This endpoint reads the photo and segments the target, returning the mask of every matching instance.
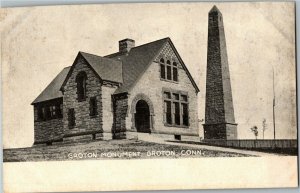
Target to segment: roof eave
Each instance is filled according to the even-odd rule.
[[[178,57],[178,58],[183,65],[183,67],[185,70],[193,85],[196,90],[197,94],[198,92],[199,94],[200,90],[197,85],[190,73],[184,62],[178,52],[170,38],[168,38],[168,42],[169,41],[171,46],[173,49],[175,53]]]
[[[31,105],[35,105],[35,104],[47,102],[53,100],[60,99],[64,97],[55,97],[57,98],[53,98],[41,101],[36,101],[34,100],[31,104]]]
[[[81,57],[83,58],[85,62],[95,74],[101,81],[102,79],[99,75],[95,70],[89,63],[82,53],[83,52],[79,51],[72,65],[70,70],[69,70],[68,74],[65,79],[60,89],[60,91],[64,92],[64,87],[66,83],[70,77],[73,71],[74,67],[77,62],[77,60]]]

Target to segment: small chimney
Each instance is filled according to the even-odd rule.
[[[127,39],[129,38],[121,40],[119,42],[119,52],[121,52],[125,53],[129,52],[131,48],[135,47],[135,41],[131,39]]]

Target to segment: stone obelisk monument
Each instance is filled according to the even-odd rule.
[[[218,8],[215,6],[209,11],[208,32],[208,40],[207,63],[206,93],[205,119],[204,130],[204,139],[237,139],[237,124],[235,123],[233,102],[232,99],[232,95],[229,70],[225,37],[223,21],[222,15]]]

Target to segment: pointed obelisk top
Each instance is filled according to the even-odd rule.
[[[209,12],[209,14],[213,13],[217,13],[221,15],[222,15],[222,14],[219,9],[218,9],[216,5],[215,4]]]
[[[213,6],[209,13],[208,20],[208,35],[207,58],[206,88],[205,107],[204,139],[220,139],[224,140],[233,139],[237,139],[237,125],[235,122],[234,111],[230,78],[229,66],[228,62],[227,51],[224,28],[222,14],[216,6]]]

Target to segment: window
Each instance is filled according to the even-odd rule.
[[[90,100],[90,116],[96,116],[98,114],[97,111],[97,102],[96,97],[91,97]]]
[[[38,115],[36,116],[38,116],[37,120],[40,121],[44,121],[45,119],[45,118],[44,114],[45,116],[44,109],[43,107],[38,107]]]
[[[50,106],[50,114],[51,118],[55,118],[56,116],[56,107],[54,106]]]
[[[188,126],[189,124],[189,119],[188,108],[188,104],[184,103],[180,104],[182,105],[182,113],[183,121],[183,125]]]
[[[167,80],[174,81],[178,82],[178,64],[175,62],[171,62],[169,59],[165,64],[165,61],[162,57],[160,60],[160,75],[161,79]]]
[[[51,118],[50,108],[51,107],[48,106],[44,107],[45,117],[46,120],[50,120]]]
[[[75,113],[74,108],[72,108],[68,110],[68,125],[70,129],[74,128],[75,126]]]
[[[57,118],[61,118],[64,116],[62,114],[63,104],[57,104],[55,108],[56,110],[56,114]]]
[[[56,102],[45,103],[38,106],[37,109],[37,121],[45,121],[58,118],[62,118],[63,117],[62,112],[62,103],[56,101]]]
[[[177,63],[175,62],[173,62],[173,79],[174,81],[178,81],[178,74]]]
[[[174,135],[175,140],[181,140],[181,135]]]
[[[171,124],[172,124],[172,119],[171,106],[171,102],[169,101],[165,101],[165,107],[166,119],[166,123]]]
[[[86,98],[86,84],[87,76],[85,72],[81,72],[77,75],[76,79],[77,87],[77,97],[78,101],[84,101]]]
[[[181,92],[175,91],[166,91],[163,93],[164,99],[164,112],[165,112],[164,116],[165,124],[172,126],[176,126],[183,127],[189,126],[189,121],[188,102],[188,98],[187,94],[182,94]]]
[[[168,59],[167,64],[167,79],[170,80],[171,80],[171,77],[172,75],[170,62]]]
[[[164,60],[163,57],[160,61],[160,68],[161,78],[165,79],[165,67]]]

